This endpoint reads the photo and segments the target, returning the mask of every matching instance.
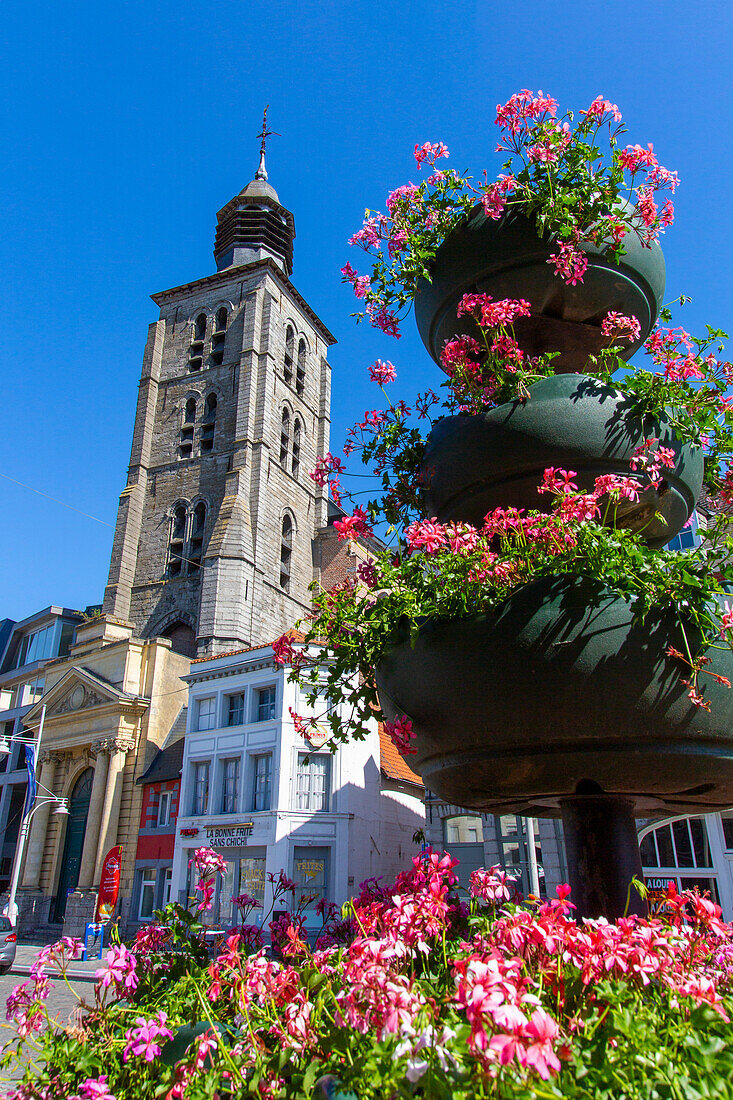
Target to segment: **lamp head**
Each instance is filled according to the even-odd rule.
[[[59,800],[59,805],[54,809],[53,813],[57,815],[69,815],[68,802],[68,798],[63,798]]]
[[[10,747],[6,738],[3,736],[0,740],[0,756],[4,756],[10,754]]]

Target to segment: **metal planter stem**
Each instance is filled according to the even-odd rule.
[[[626,914],[648,915],[647,905],[631,883],[634,877],[644,882],[634,814],[634,801],[630,798],[604,792],[594,782],[580,784],[577,794],[560,800],[572,900],[576,907],[574,914],[577,918],[602,916],[614,921]]]

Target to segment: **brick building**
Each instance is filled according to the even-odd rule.
[[[185,739],[176,731],[156,756],[148,770],[136,781],[142,788],[140,825],[137,843],[134,881],[131,893],[122,903],[122,917],[128,929],[137,921],[143,922],[150,919],[154,910],[161,908],[171,900],[171,879],[175,841],[176,823],[179,811],[180,781]],[[185,712],[182,725],[185,730]]]

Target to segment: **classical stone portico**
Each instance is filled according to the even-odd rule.
[[[62,923],[64,934],[81,935],[85,923],[93,919],[104,857],[115,844],[123,845],[120,897],[129,896],[133,874],[141,794],[134,780],[144,772],[186,704],[187,690],[180,677],[189,671],[189,659],[172,651],[170,640],[134,638],[132,625],[105,615],[80,626],[69,656],[47,665],[44,703],[46,710],[39,766],[39,783],[54,794],[69,799],[69,818],[53,814],[51,804],[39,806],[32,819],[18,897],[20,931],[45,930]],[[40,703],[25,716],[28,729],[38,727]]]

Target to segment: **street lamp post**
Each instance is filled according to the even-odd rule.
[[[17,923],[18,909],[16,897],[25,845],[33,815],[39,808],[53,804],[57,806],[53,813],[68,814],[68,799],[57,796],[41,784],[36,784],[36,792],[33,805],[23,815],[13,863],[8,902],[4,912],[14,925]],[[37,738],[34,740],[21,737],[11,737],[10,740],[34,746],[35,756],[33,767],[34,776],[38,764],[40,747],[42,739],[46,708],[45,703],[41,709],[41,714]],[[3,739],[0,743],[0,754],[10,752],[7,740]],[[49,797],[41,797],[41,801],[36,802],[38,787]]]

